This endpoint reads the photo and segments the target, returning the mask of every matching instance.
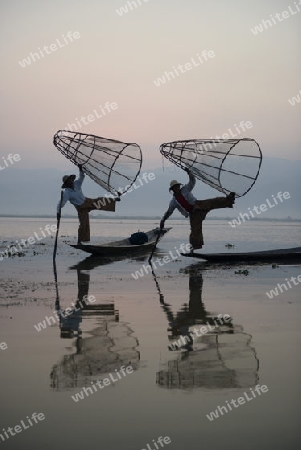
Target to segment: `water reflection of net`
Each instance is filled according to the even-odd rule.
[[[77,165],[81,164],[85,173],[98,184],[108,191],[116,195],[120,190],[123,194],[132,186],[139,174],[142,163],[142,153],[138,144],[134,143],[126,143],[93,135],[86,134],[64,130],[60,130],[54,135],[53,142],[57,149],[68,159]]]
[[[190,352],[181,352],[176,360],[168,361],[167,367],[157,373],[157,384],[163,387],[168,388],[187,389],[195,387],[212,388],[245,388],[255,386],[258,380],[258,372],[259,364],[254,350],[250,345],[251,336],[243,332],[242,327],[235,325],[233,333],[217,333],[204,335],[198,342],[206,344],[206,349]]]
[[[126,366],[131,365],[135,371],[138,367],[140,355],[136,348],[139,345],[137,339],[132,335],[133,331],[125,324],[121,322],[115,322],[107,320],[103,320],[99,326],[91,333],[92,337],[77,340],[77,353],[64,356],[61,362],[53,367],[51,375],[51,388],[58,390],[63,390],[76,387],[81,387],[90,385],[90,381],[96,379],[102,379],[105,374],[111,373],[115,374],[115,369],[119,370],[122,365]]]
[[[259,174],[262,160],[262,154],[259,145],[255,140],[247,138],[241,139],[206,139],[177,141],[161,144],[160,151],[162,155],[174,164],[184,169],[188,168],[196,177],[217,190],[226,194],[231,192],[235,192],[237,197],[243,196],[251,189]]]

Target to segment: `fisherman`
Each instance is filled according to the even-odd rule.
[[[66,189],[63,194],[62,201],[60,200],[57,205],[57,220],[59,221],[61,216],[60,211],[68,201],[73,204],[77,211],[79,220],[78,236],[78,240],[77,244],[80,245],[81,243],[90,241],[90,229],[89,212],[93,210],[102,210],[115,212],[115,202],[121,199],[118,197],[114,199],[106,197],[101,197],[94,199],[89,198],[84,196],[81,188],[85,175],[82,169],[82,165],[78,165],[79,169],[79,178],[75,181],[77,175],[65,175],[62,179],[63,182],[62,189]]]
[[[186,217],[189,217],[191,230],[190,237],[190,243],[193,250],[202,248],[204,244],[202,230],[202,224],[208,212],[214,209],[225,208],[232,208],[235,201],[235,193],[231,192],[227,197],[220,197],[204,200],[197,200],[191,192],[195,185],[196,181],[195,177],[189,169],[185,169],[189,176],[189,182],[184,186],[176,180],[171,180],[169,190],[173,192],[173,197],[165,214],[160,222],[160,229],[164,228],[165,221],[169,218],[176,208],[180,211],[180,213]]]

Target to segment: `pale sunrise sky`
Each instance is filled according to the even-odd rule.
[[[53,134],[81,117],[101,112],[100,106],[113,102],[119,105],[116,109],[76,130],[128,142],[137,142],[142,149],[146,166],[161,166],[159,144],[173,140],[215,137],[235,128],[241,121],[250,121],[254,127],[241,135],[257,139],[265,156],[300,160],[301,129],[300,124],[301,102],[293,106],[287,101],[301,92],[300,42],[301,38],[301,6],[289,0],[184,0],[140,0],[136,0],[138,7],[121,16],[115,11],[128,3],[124,0],[17,0],[1,0],[1,16],[1,157],[18,152],[23,160],[18,163],[20,168],[66,168],[71,166],[52,144]],[[153,81],[168,71],[190,62],[205,51],[213,51],[215,56],[157,87]],[[50,53],[24,67],[18,63],[46,45]],[[272,14],[275,23],[255,35],[250,29],[270,18]],[[70,31],[79,33],[79,38],[66,44],[63,38]],[[62,46],[53,51],[48,48],[58,40]],[[279,21],[275,15],[285,12],[286,18]]]

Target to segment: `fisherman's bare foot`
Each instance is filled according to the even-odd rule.
[[[233,206],[235,203],[235,192],[229,192],[231,193],[227,196],[227,200],[228,198],[230,203],[229,207],[232,208],[233,208]]]

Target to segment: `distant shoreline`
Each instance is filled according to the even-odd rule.
[[[90,220],[108,219],[113,220],[155,220],[160,221],[162,216],[116,216],[118,215],[111,216],[108,215],[96,217],[90,216]],[[0,214],[0,218],[43,218],[56,219],[56,217],[52,215],[20,215],[8,214],[4,215]],[[250,220],[253,221],[270,221],[293,222],[301,222],[301,219],[293,218],[289,217],[283,218],[257,218],[255,217]],[[225,221],[230,221],[234,218],[226,217],[207,217],[206,221],[218,220]],[[78,219],[78,217],[74,215],[64,215],[63,218],[68,219]],[[185,220],[181,218],[170,218],[167,220],[171,221],[180,220]]]

